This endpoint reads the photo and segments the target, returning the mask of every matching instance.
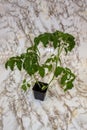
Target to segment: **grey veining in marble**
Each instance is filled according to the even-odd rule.
[[[87,0],[0,0],[0,130],[87,130]],[[19,72],[18,70],[14,70],[13,72],[9,70],[5,70],[4,65],[7,59],[12,56],[19,54],[25,51],[27,47],[31,46],[34,37],[41,33],[48,31],[52,32],[56,30],[60,30],[65,32],[70,33],[76,37],[76,47],[65,59],[65,56],[62,56],[62,60],[63,64],[68,66],[74,71],[77,76],[75,83],[75,87],[72,90],[65,93],[63,91],[59,86],[57,82],[53,82],[53,87],[48,90],[45,101],[43,102],[34,99],[33,94],[31,89],[25,93],[22,92],[20,86],[21,86],[21,82],[26,75],[25,72]]]

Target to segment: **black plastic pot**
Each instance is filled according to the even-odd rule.
[[[35,99],[37,99],[43,101],[46,95],[46,92],[48,87],[47,86],[49,85],[47,83],[39,82],[37,84],[36,82],[33,88],[33,91]],[[44,86],[46,86],[47,88],[44,90],[40,89]]]

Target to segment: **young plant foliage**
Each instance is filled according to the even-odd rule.
[[[65,91],[66,91],[73,88],[74,87],[73,82],[75,80],[75,76],[74,74],[69,68],[61,66],[61,54],[64,50],[66,54],[69,52],[73,51],[72,50],[75,46],[75,38],[70,34],[59,31],[54,31],[56,32],[50,33],[46,32],[46,33],[41,34],[38,36],[34,38],[34,45],[28,48],[27,48],[26,52],[21,54],[21,55],[9,58],[5,65],[6,69],[9,67],[12,71],[13,71],[16,66],[20,71],[23,69],[26,71],[29,76],[33,76],[36,82],[38,82],[35,76],[38,75],[42,78],[44,78],[46,74],[46,69],[48,72],[49,73],[53,72],[53,76],[48,86],[49,86],[52,81],[56,78],[58,78],[61,85],[64,90]],[[41,64],[40,61],[40,53],[38,47],[38,46],[41,42],[45,48],[49,45],[51,44],[52,47],[57,50],[57,54],[53,54],[49,57],[48,58],[45,62]],[[23,80],[23,83],[21,87],[25,92],[30,86],[30,85],[26,80]],[[44,85],[42,88],[43,90],[46,89]]]

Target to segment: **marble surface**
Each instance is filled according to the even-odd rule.
[[[87,0],[30,0],[0,0],[0,130],[87,130]],[[25,93],[22,92],[20,87],[22,79],[26,76],[25,72],[19,72],[17,69],[12,72],[9,70],[5,70],[4,65],[7,59],[12,56],[19,54],[25,51],[25,49],[31,45],[33,40],[35,36],[46,31],[51,32],[56,31],[54,30],[59,30],[70,33],[75,36],[76,40],[76,47],[65,59],[62,55],[63,63],[68,66],[74,71],[77,76],[75,83],[74,82],[75,86],[72,90],[65,93],[63,91],[59,86],[57,82],[54,82],[52,88],[49,88],[44,102],[39,101],[34,99],[33,94],[31,89]]]

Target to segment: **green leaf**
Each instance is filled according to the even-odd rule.
[[[30,88],[30,84],[28,83],[27,82],[27,87]]]
[[[51,61],[54,62],[56,61],[56,56],[53,55],[52,58],[48,58],[45,63],[50,63]],[[53,58],[53,56],[54,56],[54,57]],[[60,60],[60,59],[59,58],[59,60]]]
[[[21,59],[24,59],[26,57],[26,53],[22,53],[20,56]]]
[[[21,71],[22,67],[22,61],[20,60],[18,61],[16,61],[17,68]]]
[[[71,82],[72,81],[73,82],[75,78],[74,72],[73,74],[70,69],[66,67],[65,70],[67,74],[67,78],[69,81],[69,78]]]
[[[21,85],[22,90],[27,91],[28,89],[29,87],[30,89],[30,84],[26,82],[26,79],[24,79],[23,82],[22,87]]]
[[[41,42],[42,42],[43,46],[46,47],[50,40],[51,34],[52,33],[46,33],[42,34],[37,37],[35,37],[34,41],[35,45],[35,49],[37,45]]]
[[[64,74],[61,79],[61,84],[64,85],[66,84],[67,78],[67,74]]]
[[[15,64],[15,60],[14,60],[10,58],[6,63],[5,66],[6,70],[8,67],[9,66],[12,71],[13,71]]]
[[[26,83],[26,79],[24,79],[23,82],[23,84]]]
[[[75,44],[75,38],[71,35],[67,33],[65,33],[63,37],[63,40],[65,44],[65,48],[64,46],[66,52],[67,54],[67,52],[72,50],[74,48]]]
[[[41,42],[43,43],[44,47],[46,47],[50,40],[51,34],[52,33],[43,33],[45,34],[41,34],[39,37]]]
[[[17,66],[17,67],[20,71],[22,68],[22,61],[20,56],[15,56],[17,57],[12,57],[6,62],[5,66],[7,69],[8,65],[12,71],[13,70],[16,64]]]
[[[49,72],[50,71],[52,70],[52,64],[48,65]]]
[[[23,67],[29,75],[32,75],[32,62],[29,62],[31,61],[27,58],[24,60]]]
[[[44,67],[41,67],[40,65],[39,69],[39,73],[41,77],[44,77],[45,73],[45,71]]]
[[[48,68],[49,71],[53,70],[52,69],[52,64],[48,65],[44,64],[46,65],[43,65],[44,68]]]
[[[38,59],[36,54],[32,52],[28,52],[30,53],[27,53],[25,59],[24,60],[23,67],[29,75],[31,75],[37,72],[38,66]]]
[[[76,77],[74,73],[71,73],[72,78],[71,81],[73,82],[74,81]]]
[[[47,63],[51,62],[53,58],[48,58],[45,63]]]
[[[71,70],[70,69],[66,67],[65,70],[69,73],[71,73]]]
[[[5,67],[7,70],[8,66],[8,60],[5,64]]]
[[[58,37],[57,37],[54,35],[52,35],[53,45],[55,49],[57,48],[58,44]]]
[[[55,71],[54,74],[56,77],[60,75],[64,70],[62,67],[58,66]]]
[[[36,49],[40,41],[38,40],[40,40],[39,37],[40,36],[34,38],[34,42],[35,46],[34,44],[35,47]]]
[[[68,83],[67,81],[66,88],[63,90],[66,91],[73,88],[74,86],[72,82],[73,81],[69,81]]]
[[[24,84],[21,86],[22,90],[27,91],[27,86]]]

